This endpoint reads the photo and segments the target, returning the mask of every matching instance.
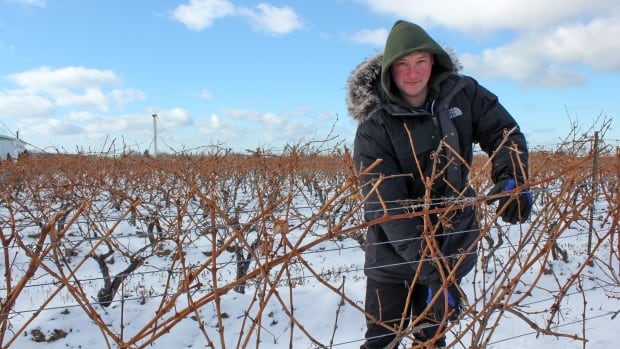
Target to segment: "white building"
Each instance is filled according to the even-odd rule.
[[[4,160],[8,157],[15,159],[21,154],[25,151],[25,144],[22,140],[8,136],[0,135],[0,160]]]

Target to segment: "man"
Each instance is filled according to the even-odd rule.
[[[492,157],[492,179],[496,186],[488,193],[495,199],[503,191],[497,211],[505,222],[520,223],[528,219],[532,204],[529,192],[522,187],[527,178],[528,153],[525,139],[516,122],[498,101],[497,97],[477,83],[473,78],[457,74],[455,64],[450,55],[419,26],[405,21],[396,21],[388,37],[384,52],[365,61],[352,73],[347,83],[347,101],[349,112],[358,123],[354,145],[354,160],[360,171],[374,165],[361,179],[362,192],[366,198],[364,217],[369,222],[379,220],[368,228],[365,256],[365,272],[367,279],[365,306],[368,317],[366,340],[362,348],[382,348],[399,342],[399,334],[411,323],[420,331],[414,331],[414,337],[426,347],[445,347],[445,337],[440,330],[445,329],[446,321],[457,319],[462,295],[458,282],[474,267],[479,232],[474,204],[461,204],[476,195],[467,181],[475,144]],[[458,209],[453,205],[461,200]],[[405,215],[397,218],[388,216]]]

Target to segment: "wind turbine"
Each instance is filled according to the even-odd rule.
[[[152,114],[153,120],[153,125],[154,133],[153,137],[154,149],[153,157],[157,157],[158,150],[157,141],[157,114],[155,113]]]

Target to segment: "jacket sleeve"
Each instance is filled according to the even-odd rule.
[[[372,221],[383,217],[387,215],[392,216],[410,212],[410,208],[405,207],[409,201],[407,183],[411,174],[403,174],[395,154],[392,142],[383,124],[371,118],[358,127],[354,144],[354,160],[358,169],[362,170],[372,164],[378,159],[382,161],[371,172],[361,178],[363,196],[370,194],[365,204],[364,213],[366,221]],[[380,233],[386,234],[384,238],[405,261],[414,262],[420,260],[420,248],[422,244],[421,234],[423,221],[420,217],[409,218],[389,219],[378,224]],[[371,192],[371,188],[380,180],[378,190]],[[417,263],[410,263],[413,268],[417,268]]]
[[[472,113],[474,120],[474,138],[479,144],[482,150],[486,152],[489,156],[493,156],[491,177],[494,183],[505,177],[515,178],[518,183],[523,183],[528,177],[528,150],[526,140],[517,123],[507,110],[503,107],[495,95],[470,78],[472,87],[469,91],[472,102]]]

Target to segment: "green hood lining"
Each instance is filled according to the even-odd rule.
[[[393,26],[386,42],[382,64],[381,75],[381,84],[390,102],[406,107],[410,107],[400,96],[398,89],[393,82],[391,77],[390,68],[393,63],[400,58],[414,52],[428,52],[434,55],[434,64],[429,83],[430,91],[430,97],[435,98],[439,93],[439,86],[449,75],[455,71],[455,67],[449,54],[422,28],[416,24],[401,20],[398,20]]]

